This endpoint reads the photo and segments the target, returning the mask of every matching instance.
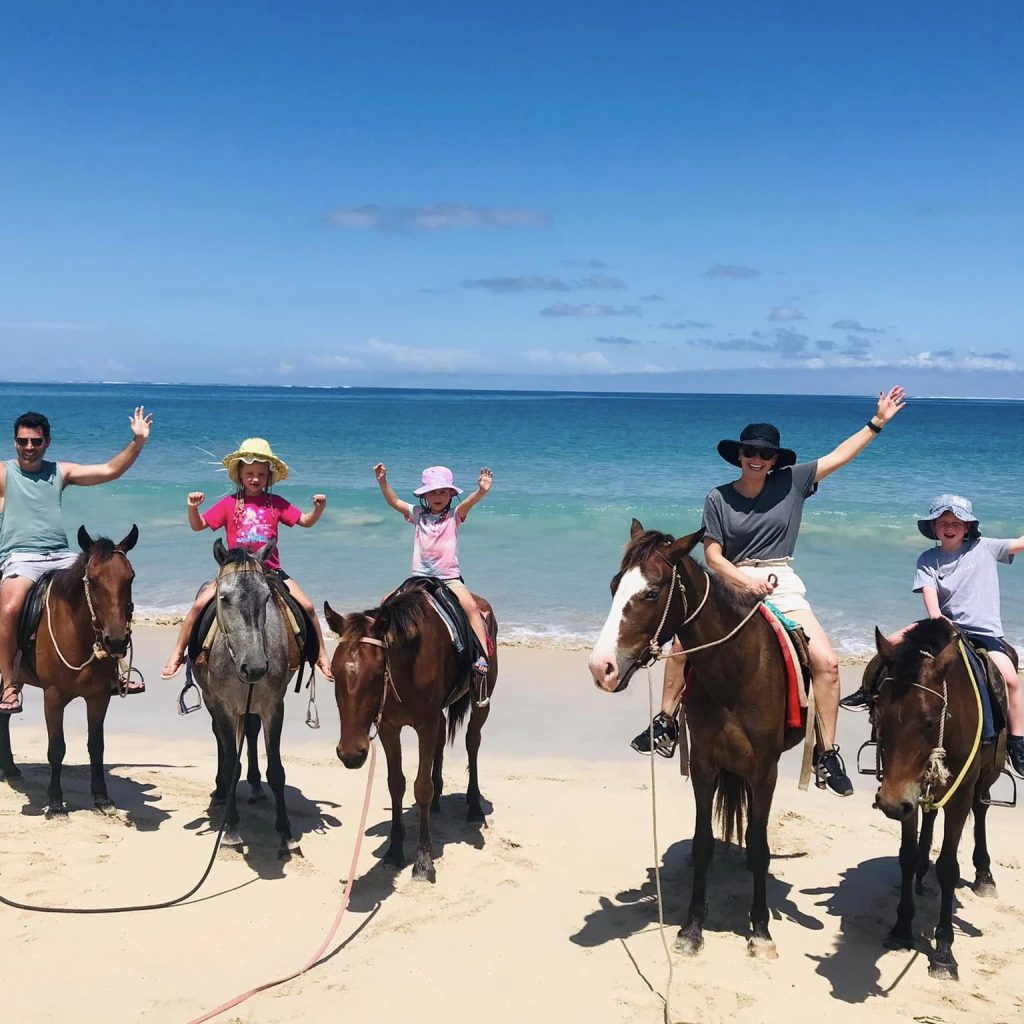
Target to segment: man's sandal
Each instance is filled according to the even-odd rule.
[[[0,700],[0,714],[4,714],[11,715],[23,712],[22,691],[22,687],[18,687],[8,686],[3,688],[3,696]]]

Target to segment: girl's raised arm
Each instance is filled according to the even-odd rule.
[[[460,521],[464,521],[471,508],[485,497],[493,484],[493,474],[489,468],[483,467],[480,472],[478,479],[478,488],[459,503],[456,510]]]
[[[198,532],[207,528],[207,524],[199,512],[199,507],[205,499],[205,494],[202,492],[190,492],[187,497],[187,509],[189,524],[192,530]]]
[[[407,519],[412,519],[412,507],[410,503],[399,498],[387,480],[386,465],[379,463],[374,466],[374,473],[384,498],[388,505],[400,513]]]
[[[310,512],[303,512],[298,521],[298,525],[304,527],[311,527],[321,518],[327,502],[327,497],[323,494],[315,494],[312,499],[314,509]]]

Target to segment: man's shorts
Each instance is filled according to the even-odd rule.
[[[39,580],[44,574],[69,567],[77,560],[78,555],[65,549],[48,553],[28,552],[14,552],[9,555],[2,568],[2,580],[17,577],[25,578],[34,582]]]

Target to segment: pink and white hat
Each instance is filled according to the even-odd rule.
[[[425,469],[422,473],[422,486],[414,490],[415,495],[420,496],[430,491],[440,489],[451,489],[457,494],[462,494],[462,489],[454,485],[452,472],[449,468],[442,466],[433,466]]]

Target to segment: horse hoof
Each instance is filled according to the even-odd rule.
[[[885,939],[883,945],[886,950],[913,950],[915,946],[914,936],[901,933],[893,929]]]
[[[418,856],[414,865],[412,875],[413,881],[436,883],[436,872],[432,860],[422,856]]]
[[[770,938],[760,937],[752,937],[748,940],[747,947],[748,955],[753,958],[759,959],[772,960],[778,959],[778,954],[776,945]]]
[[[12,766],[2,769],[0,769],[0,781],[8,781],[22,778],[22,771],[17,767],[12,765]]]
[[[482,808],[477,808],[468,810],[466,821],[472,823],[481,823],[486,821],[486,817]]]
[[[928,971],[929,977],[937,980],[954,981],[959,981],[958,970],[958,966],[955,960],[951,959],[949,961],[943,960],[934,960],[929,964]]]
[[[46,809],[45,816],[48,820],[55,818],[66,818],[69,812],[66,804],[62,802],[55,802],[48,805]]]
[[[110,815],[116,811],[113,801],[108,797],[103,798],[96,798],[94,801],[94,808],[96,812],[105,815]]]
[[[244,844],[239,834],[233,830],[224,834],[221,845],[228,848],[236,851],[241,850]]]
[[[998,898],[998,894],[994,880],[991,874],[977,874],[973,888],[976,895],[983,898]]]
[[[690,932],[680,931],[676,939],[675,946],[678,953],[685,957],[691,958],[699,955],[703,949],[704,945],[704,941],[702,933],[698,932]]]

